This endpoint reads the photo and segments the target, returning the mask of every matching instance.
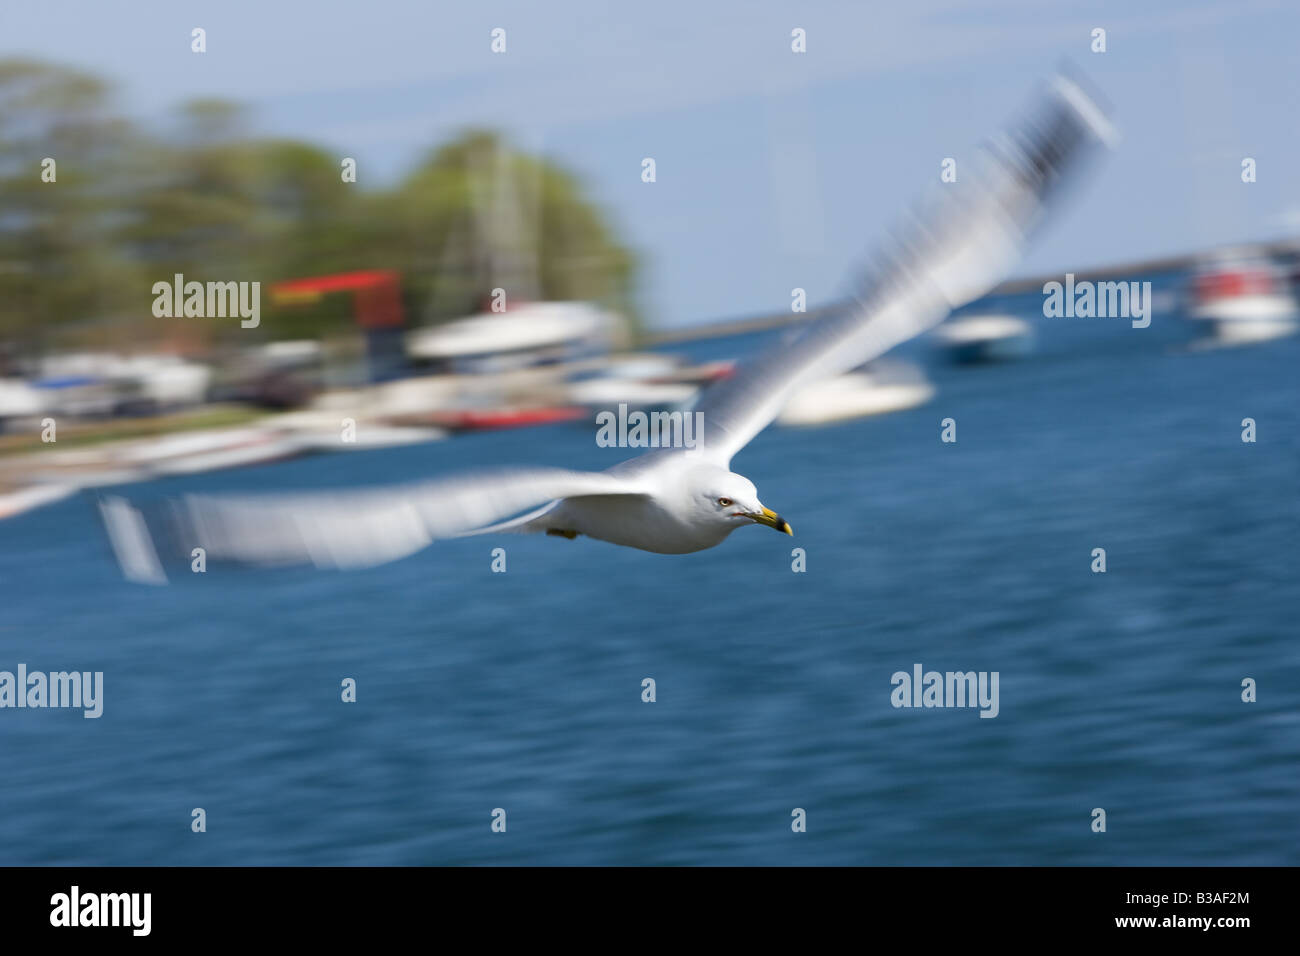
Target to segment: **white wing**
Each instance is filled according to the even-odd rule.
[[[595,495],[637,495],[645,493],[636,482],[611,475],[555,469],[516,469],[464,475],[425,483],[362,491],[238,496],[188,495],[142,512],[115,498],[100,505],[115,553],[128,576],[157,583],[162,573],[154,554],[188,559],[195,547],[205,549],[207,559],[270,565],[312,564],[322,568],[350,568],[372,566],[412,554],[437,539],[463,535],[554,499]],[[136,556],[128,563],[122,555]]]
[[[1070,170],[1094,146],[1113,141],[1114,132],[1101,112],[1076,84],[1058,77],[1041,108],[992,145],[978,181],[962,169],[963,185],[944,184],[929,207],[920,211],[900,231],[897,244],[869,270],[854,304],[831,316],[811,322],[793,342],[770,349],[732,378],[705,390],[695,408],[704,414],[703,441],[709,455],[724,464],[775,418],[796,391],[804,385],[850,370],[938,324],[951,310],[989,291],[1019,257],[1023,244]]]

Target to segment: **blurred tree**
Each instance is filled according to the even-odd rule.
[[[402,244],[403,272],[409,276],[407,292],[425,321],[439,321],[478,310],[494,287],[505,288],[509,300],[582,300],[598,302],[622,315],[634,333],[641,325],[634,300],[635,258],[616,239],[598,209],[585,198],[575,178],[549,161],[510,150],[494,132],[472,129],[435,151],[397,187],[387,211],[399,228],[393,238]]]
[[[635,324],[634,261],[572,176],[544,159],[509,150],[493,132],[472,130],[432,152],[409,176],[389,189],[367,189],[341,180],[340,155],[309,143],[254,137],[240,105],[211,99],[186,103],[171,128],[151,134],[109,114],[106,85],[82,72],[25,60],[0,60],[0,338],[31,354],[49,346],[52,335],[102,345],[115,329],[125,344],[169,342],[180,348],[264,338],[323,337],[354,329],[347,296],[329,296],[308,308],[280,309],[253,334],[235,324],[153,318],[151,285],[181,272],[189,281],[262,281],[264,315],[271,310],[266,287],[278,280],[365,269],[392,269],[402,274],[408,319],[433,323],[479,310],[494,287],[505,287],[509,300],[580,299],[602,303]],[[56,182],[41,181],[43,158],[57,161]]]
[[[0,61],[0,336],[37,350],[51,324],[71,319],[102,319],[127,306],[135,290],[124,277],[122,257],[109,239],[123,211],[113,186],[119,160],[136,135],[126,122],[105,115],[106,89],[97,79],[77,71],[20,59]]]

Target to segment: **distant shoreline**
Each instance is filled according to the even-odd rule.
[[[835,302],[801,313],[772,313],[744,318],[705,322],[682,327],[648,332],[642,344],[649,346],[669,345],[770,330],[819,318],[842,307],[845,302]],[[1173,255],[1108,266],[1073,271],[1077,280],[1117,279],[1137,274],[1167,273],[1191,268],[1206,254],[1202,252]],[[1011,279],[1003,282],[988,292],[983,298],[1024,293],[1041,288],[1047,281],[1060,280],[1061,273]],[[1300,250],[1300,238],[1267,242],[1239,244],[1269,255],[1293,254]]]

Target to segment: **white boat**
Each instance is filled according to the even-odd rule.
[[[691,401],[699,391],[696,382],[682,380],[684,369],[680,362],[671,356],[654,353],[638,353],[604,359],[597,367],[579,375],[567,384],[567,397],[570,402],[593,410],[612,410],[624,403],[631,409],[649,411],[675,408]]]
[[[609,332],[612,324],[611,315],[584,302],[528,302],[505,312],[483,312],[407,335],[407,353],[416,359],[435,360],[475,359],[490,356],[528,356],[540,352],[555,351],[601,339]]]
[[[1264,257],[1242,252],[1225,252],[1217,255],[1203,265],[1191,282],[1191,302],[1186,314],[1188,319],[1208,325],[1210,336],[1198,343],[1198,347],[1237,345],[1265,341],[1292,334],[1299,328],[1297,303],[1283,271]]]
[[[133,392],[161,407],[199,404],[204,400],[212,377],[212,370],[206,365],[184,361],[174,356],[158,355],[143,355],[120,361],[114,380],[123,392]]]
[[[681,406],[694,398],[698,390],[694,385],[669,382],[651,382],[613,376],[588,379],[573,383],[568,388],[568,398],[573,404],[596,410],[613,409],[623,403],[632,409],[647,410],[661,410]]]
[[[21,418],[38,416],[44,408],[40,393],[21,379],[0,379],[0,423],[9,418]]]
[[[307,430],[293,436],[302,448],[315,452],[352,451],[394,447],[424,443],[442,439],[448,435],[444,428],[366,425],[358,425],[354,441],[346,442],[341,440],[341,431],[337,428]]]
[[[898,360],[881,360],[850,372],[805,387],[794,395],[778,417],[778,424],[798,426],[822,424],[855,418],[889,413],[920,406],[934,397],[935,389],[918,366]]]
[[[961,363],[973,363],[1005,360],[1022,357],[1033,351],[1034,331],[1028,322],[1010,315],[976,315],[951,320],[939,326],[932,334],[935,344],[947,353],[952,360]]]

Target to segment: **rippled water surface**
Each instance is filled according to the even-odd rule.
[[[1297,389],[1300,342],[1187,354],[1181,324],[1160,316],[1148,331],[1114,320],[1039,320],[1040,352],[1024,363],[930,370],[940,394],[914,411],[820,429],[769,429],[733,462],[795,527],[795,539],[748,527],[714,550],[684,557],[655,556],[581,539],[503,537],[449,541],[391,566],[352,574],[211,570],[157,590],[120,581],[87,499],[76,499],[0,524],[0,668],[103,670],[106,706],[98,721],[67,711],[0,710],[0,863],[203,864],[1300,863],[1300,702]],[[495,463],[613,464],[589,428],[569,424],[179,479],[126,489],[137,499],[192,489],[281,488],[399,481]],[[1000,711],[892,708],[890,676],[918,662],[927,669],[1000,672]],[[744,354],[755,340],[697,344],[699,356]],[[508,573],[490,573],[490,550],[507,547]],[[958,443],[939,442],[940,419],[957,419]],[[807,573],[791,573],[791,547],[807,549]],[[1106,548],[1108,573],[1090,573],[1092,548]],[[342,678],[358,681],[358,703],[340,702]],[[1258,681],[1258,703],[1240,702],[1242,678]],[[208,832],[190,833],[192,808],[207,810]],[[1107,809],[1107,833],[1090,832],[1092,808]],[[1240,442],[1242,418],[1257,420],[1259,441]],[[808,832],[790,832],[794,807],[807,810]],[[507,809],[507,833],[489,831],[495,807]],[[642,678],[657,681],[657,702],[641,702]]]

